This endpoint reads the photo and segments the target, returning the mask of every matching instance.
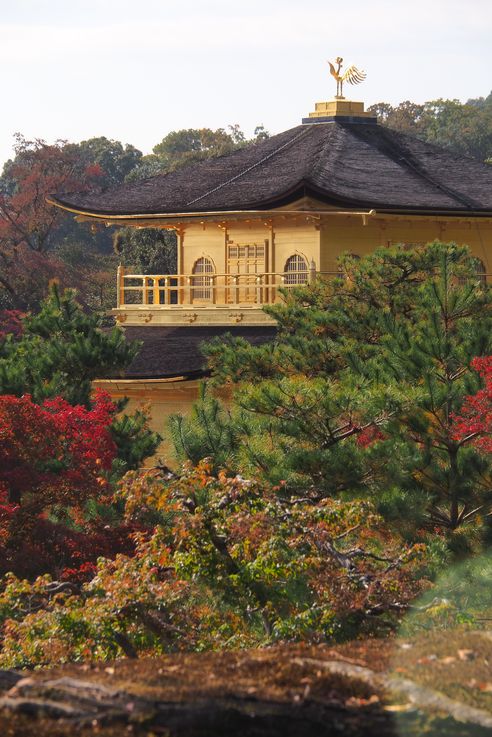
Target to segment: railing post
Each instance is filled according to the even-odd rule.
[[[124,266],[120,263],[117,269],[117,292],[116,296],[117,302],[117,308],[120,308],[124,303]]]
[[[309,268],[308,283],[311,284],[316,280],[316,265],[314,259],[312,259]]]
[[[239,277],[236,275],[234,275],[234,304],[238,304],[239,290]]]
[[[261,287],[262,281],[262,277],[263,276],[259,275],[256,278],[256,303],[261,305],[262,301]]]
[[[268,304],[274,304],[276,299],[277,285],[277,273],[272,272],[266,276],[266,283],[269,287],[265,290],[266,292],[266,298]]]
[[[159,284],[160,278],[156,276],[155,275],[153,282],[153,303],[154,307],[159,305],[160,303],[160,289]]]
[[[279,296],[279,288],[285,288],[286,281],[285,277],[285,273],[283,273],[279,275],[279,283],[277,287],[275,300],[276,302]],[[282,299],[284,299],[283,296]]]

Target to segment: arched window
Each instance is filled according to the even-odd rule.
[[[350,279],[350,270],[343,267],[339,258],[337,264],[337,276],[341,278],[345,278]],[[354,261],[357,262],[361,260],[361,256],[354,252],[347,252],[343,255],[348,257]]]
[[[299,254],[296,254],[289,257],[285,263],[284,272],[284,283],[288,285],[300,285],[308,283],[308,265],[304,257]]]
[[[213,280],[210,275],[214,273],[214,266],[210,259],[203,257],[197,260],[194,265],[192,270],[193,276],[191,280],[192,292],[192,300],[201,301],[211,301],[213,292],[212,286]]]
[[[485,265],[481,259],[477,257],[472,257],[471,260],[474,269],[481,284],[486,284],[487,279],[486,276],[486,269]]]
[[[485,265],[481,259],[475,256],[471,256],[467,259],[467,263],[475,273],[478,280],[481,284],[486,284],[487,280],[486,273],[486,269]],[[464,285],[466,283],[467,279],[463,277],[459,277],[458,282],[460,285]]]

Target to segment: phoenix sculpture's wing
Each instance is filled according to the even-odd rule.
[[[366,77],[366,73],[363,71],[358,69],[355,65],[351,65],[345,72],[343,75],[342,80],[349,83],[353,85],[364,81]]]
[[[329,60],[328,62],[329,66],[331,75],[338,81],[339,80],[339,76],[336,71],[334,66],[333,65]]]

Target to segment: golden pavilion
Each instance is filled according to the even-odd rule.
[[[148,179],[132,182],[98,194],[56,194],[50,202],[76,215],[80,220],[114,226],[173,229],[177,236],[177,274],[137,274],[122,264],[117,273],[117,301],[113,313],[129,339],[141,339],[143,349],[123,378],[100,378],[114,396],[126,395],[137,404],[150,400],[154,426],[162,430],[164,416],[185,406],[196,397],[198,379],[207,374],[199,344],[210,337],[229,332],[257,343],[275,339],[275,323],[261,308],[282,298],[278,288],[291,288],[337,272],[337,257],[345,251],[362,257],[377,247],[399,243],[420,244],[437,239],[469,245],[484,279],[492,270],[492,166],[384,127],[359,103],[339,96],[328,102],[319,102],[299,126],[229,154]]]

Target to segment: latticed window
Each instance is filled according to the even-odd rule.
[[[472,257],[472,263],[480,283],[485,284],[487,280],[486,275],[486,269],[485,265],[481,259],[477,257]]]
[[[250,244],[238,245],[236,244],[228,246],[228,258],[232,261],[246,261],[250,263],[259,261],[263,264],[265,257],[265,244]]]
[[[214,268],[210,259],[203,257],[197,260],[194,265],[192,270],[193,276],[191,280],[192,292],[192,299],[199,301],[211,301],[213,291],[212,286],[213,280],[210,275],[214,273]]]
[[[481,259],[474,256],[472,256],[467,259],[468,264],[473,270],[476,274],[478,279],[481,284],[485,284],[487,280],[486,273],[486,269],[485,265]],[[464,277],[460,277],[457,282],[461,285],[464,285],[467,281]]]
[[[291,285],[300,285],[308,283],[308,265],[304,257],[299,254],[295,254],[287,259],[284,270],[284,283]]]
[[[265,271],[267,241],[262,243],[251,243],[247,244],[229,243],[227,249],[227,263],[228,283],[230,287],[228,295],[228,302],[255,302],[258,297],[258,280]]]

